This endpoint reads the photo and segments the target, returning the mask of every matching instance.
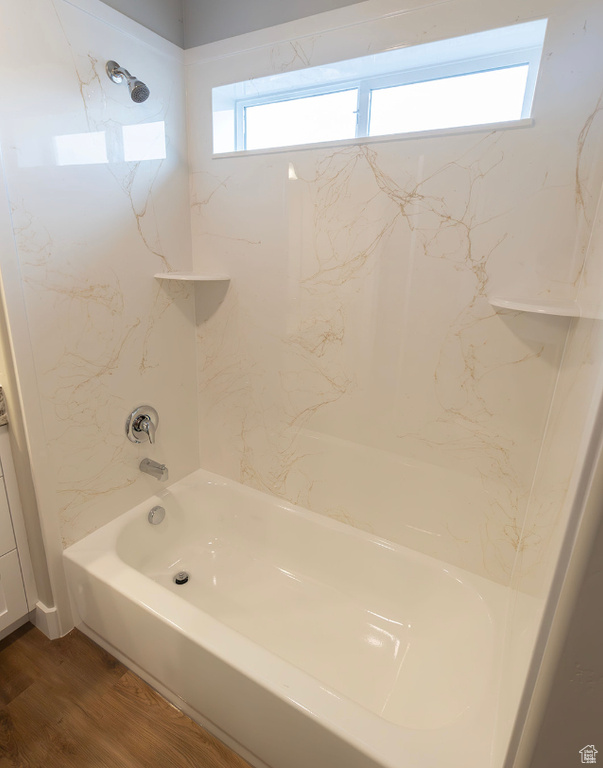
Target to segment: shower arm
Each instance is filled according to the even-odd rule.
[[[146,84],[139,80],[128,71],[113,60],[109,60],[106,64],[106,73],[113,83],[119,84],[124,83],[124,78],[129,88],[131,100],[137,103],[141,103],[149,99],[150,91]]]
[[[120,66],[114,61],[108,61],[106,67],[107,74],[114,83],[121,84],[125,78],[128,81],[136,79],[124,68]]]

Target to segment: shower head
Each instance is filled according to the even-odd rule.
[[[107,62],[106,67],[107,74],[112,81],[119,84],[126,80],[130,93],[131,99],[136,103],[141,103],[147,100],[150,94],[149,88],[141,81],[134,77],[125,69],[119,66],[115,61],[112,60]]]
[[[138,80],[132,81],[134,82],[128,81],[128,85],[130,92],[131,99],[136,103],[141,103],[147,100],[150,94],[150,90],[142,81]]]

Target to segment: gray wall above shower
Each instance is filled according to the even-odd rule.
[[[364,0],[255,0],[251,2],[247,0],[104,0],[105,3],[181,47],[189,48],[271,26],[357,3]]]
[[[183,0],[103,0],[106,4],[179,46],[184,48]]]
[[[184,0],[184,34],[185,48],[189,48],[309,16],[360,2],[363,0],[253,0],[218,0]]]

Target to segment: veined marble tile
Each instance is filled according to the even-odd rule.
[[[533,484],[526,516],[522,545],[514,570],[513,583],[516,588],[542,598],[546,597],[558,559],[569,516],[578,513],[572,507],[591,438],[590,431],[583,426],[594,424],[597,407],[603,395],[603,310],[603,185],[577,294],[577,303],[588,316],[573,320]]]
[[[602,11],[591,1],[568,7],[558,2],[513,3],[495,8],[461,0],[440,6],[442,13],[425,34],[428,9],[369,22],[353,30],[335,30],[227,56],[194,61],[188,66],[193,173],[193,250],[196,267],[218,266],[232,275],[232,288],[223,305],[198,328],[201,465],[508,584],[517,552],[532,545],[525,516],[571,320],[491,309],[489,294],[563,300],[575,297],[582,272],[603,171],[599,146],[603,132],[600,105],[603,64],[598,38],[603,29]],[[550,18],[531,128],[482,132],[215,159],[211,155],[211,126],[206,106],[215,85],[374,52],[396,45],[446,37],[544,15]]]
[[[195,385],[193,297],[189,289],[163,285],[152,278],[156,272],[190,268],[190,237],[182,59],[137,39],[62,0],[32,0],[26,4],[2,2],[2,114],[0,125],[5,168],[47,444],[46,451],[52,466],[48,484],[39,490],[47,503],[54,504],[61,519],[64,543],[73,542],[148,496],[159,485],[138,471],[138,462],[146,454],[167,463],[174,480],[198,467]],[[126,440],[124,421],[133,407],[145,403],[153,404],[161,414],[156,447],[138,447]],[[133,104],[125,86],[111,83],[105,72],[106,58],[115,59],[149,85],[152,95],[144,104]],[[149,143],[149,130],[157,140]]]

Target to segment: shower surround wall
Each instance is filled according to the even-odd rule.
[[[5,181],[12,213],[14,244],[2,249],[2,271],[12,320],[22,311],[28,329],[18,324],[13,330],[41,518],[46,521],[58,521],[65,546],[109,521],[156,490],[158,483],[137,468],[144,455],[167,463],[174,481],[198,467],[197,405],[195,388],[194,303],[188,289],[155,281],[154,273],[190,267],[190,226],[182,51],[96,0],[28,0],[27,4],[1,0],[0,59],[2,64],[0,125]],[[154,405],[161,416],[156,446],[135,446],[125,438],[124,423],[131,409],[145,402]],[[103,72],[107,59],[115,59],[148,84],[152,96],[142,105],[132,103],[126,87],[113,84]],[[159,148],[144,160],[149,131],[160,132],[165,127],[166,157]]]
[[[583,270],[602,177],[602,9],[589,0],[572,5],[553,0],[498,4],[453,0],[438,4],[375,0],[184,52],[95,0],[31,0],[26,5],[0,0],[3,13],[0,129],[5,180],[12,212],[14,241],[1,255],[43,528],[68,545],[155,492],[156,481],[140,474],[137,464],[145,454],[168,464],[174,480],[201,466],[502,582],[522,590],[545,596],[564,527],[563,505],[601,363],[598,322],[492,310],[488,294],[553,300],[598,293],[600,250],[590,244],[589,270]],[[547,16],[550,21],[534,107],[534,126],[508,130],[471,130],[444,135],[212,159],[210,89],[216,85]],[[154,272],[190,268],[191,239],[183,71],[187,62],[194,267],[230,272],[233,280],[222,304],[219,286],[188,287],[153,280]],[[164,122],[166,159],[125,160],[124,127]],[[159,409],[159,445],[149,450],[126,442],[122,424],[130,409],[145,401]],[[103,72],[109,57],[130,69],[152,88],[149,101],[137,106]],[[57,150],[91,134],[106,147],[106,156],[61,165]],[[57,552],[50,555],[55,589],[63,567]]]
[[[583,427],[562,444],[561,474],[553,480],[540,472],[540,513],[533,511],[534,529],[523,528],[571,319],[492,309],[487,295],[561,301],[576,297],[602,177],[601,159],[603,56],[600,49],[603,21],[600,3],[539,0],[501,4],[456,0],[430,7],[427,3],[376,1],[186,52],[191,147],[193,256],[197,270],[216,268],[232,275],[231,287],[217,311],[198,319],[201,466],[509,585],[517,552],[547,543],[548,525],[562,507]],[[535,101],[533,126],[507,130],[477,129],[437,136],[212,158],[211,87],[542,17],[550,18]],[[537,558],[526,565],[525,590],[539,583]],[[584,350],[574,350],[574,366],[581,367]]]

